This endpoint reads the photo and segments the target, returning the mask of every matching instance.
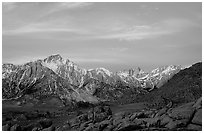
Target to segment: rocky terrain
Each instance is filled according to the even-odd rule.
[[[157,68],[149,72],[146,72],[140,68],[125,70],[114,73],[104,68],[91,69],[87,70],[79,67],[74,63],[68,60],[64,60],[60,55],[53,55],[41,60],[27,63],[22,65],[4,64],[2,66],[2,130],[7,131],[9,130],[14,131],[18,130],[35,131],[43,130],[48,131],[53,131],[57,130],[62,131],[71,130],[100,131],[145,130],[202,130],[202,62],[194,64],[188,68],[184,68],[180,66],[173,65]]]
[[[62,114],[48,111],[46,112],[36,110],[29,113],[21,111],[22,112],[11,112],[3,113],[3,124],[2,131],[19,131],[24,130],[41,131],[65,131],[69,130],[92,131],[121,131],[138,130],[142,131],[155,130],[159,131],[180,130],[194,130],[202,131],[202,98],[199,98],[197,101],[188,103],[178,107],[172,108],[171,103],[160,109],[144,109],[136,112],[128,111],[113,113],[110,106],[104,105],[100,105],[96,106],[84,111],[72,112],[63,113],[64,120],[57,118]],[[56,119],[58,119],[57,123],[56,125]],[[29,122],[26,125],[25,122]]]

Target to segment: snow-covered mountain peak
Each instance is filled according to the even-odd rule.
[[[168,66],[161,72],[167,74],[171,72],[172,71],[176,70],[177,68],[177,66],[173,65],[169,65],[171,66]]]
[[[108,70],[104,68],[100,67],[101,68],[96,68],[97,75],[99,73],[104,73],[108,75],[109,76],[113,75],[111,74],[113,73]]]
[[[165,66],[157,68],[151,71],[152,74],[162,73],[167,74],[168,74],[168,73],[181,68],[181,66],[175,65],[168,65],[170,66]]]
[[[136,78],[145,76],[147,73],[139,67],[135,69],[130,68],[132,69],[128,69],[121,71],[120,70],[117,74],[121,77],[125,78],[128,77],[132,77]]]
[[[139,67],[135,67],[135,69],[128,69],[114,73],[102,67],[94,69],[84,69],[79,67],[78,65],[71,61],[67,59],[63,59],[59,54],[55,55],[52,55],[44,59],[36,61],[38,62],[37,68],[39,66],[43,66],[50,69],[51,70],[60,77],[67,80],[70,84],[77,86],[80,88],[81,87],[85,84],[91,79],[95,79],[101,82],[107,83],[108,84],[115,85],[119,82],[127,86],[141,87],[144,88],[154,88],[154,86],[157,86],[158,88],[166,82],[175,74],[181,70],[179,66],[171,65],[157,68],[152,71],[148,72],[146,72]],[[9,77],[6,75],[11,75],[13,70],[12,65],[7,64],[9,65],[4,65],[3,67],[5,66],[5,71],[4,68],[2,73],[3,77]],[[25,68],[25,70],[29,70],[29,68]],[[26,66],[25,64],[22,66]]]
[[[44,60],[44,61],[49,62],[58,62],[63,60],[64,59],[60,56],[62,55],[57,54],[56,55],[52,55],[48,57],[45,59]]]

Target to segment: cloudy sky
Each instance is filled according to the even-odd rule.
[[[185,65],[189,65],[202,60],[202,10],[202,3],[113,3],[28,3],[9,3],[3,3],[3,9],[2,14],[3,22],[2,32],[3,36],[2,57],[3,63],[10,63],[19,64],[38,59],[42,59],[53,54],[59,54],[64,58],[69,59],[84,68],[89,68],[104,67],[113,71],[129,68],[136,68],[139,66],[145,70],[149,70],[160,66],[174,64]]]

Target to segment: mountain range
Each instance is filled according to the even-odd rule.
[[[42,97],[54,96],[60,99],[63,103],[67,104],[80,101],[92,103],[97,103],[101,101],[116,101],[125,95],[126,92],[131,92],[137,94],[145,94],[150,92],[156,89],[159,89],[173,77],[177,73],[184,69],[184,67],[177,65],[173,65],[160,67],[153,70],[149,72],[146,72],[140,68],[135,69],[131,69],[120,71],[115,73],[108,70],[104,68],[88,69],[80,68],[78,65],[67,59],[63,59],[59,54],[55,55],[52,55],[44,59],[40,59],[35,61],[26,63],[21,65],[7,64],[2,64],[2,94],[3,100],[7,100],[18,99],[23,98],[28,96],[32,99],[37,100]]]

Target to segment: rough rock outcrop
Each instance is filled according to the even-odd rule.
[[[165,107],[159,110],[145,110],[137,112],[120,112],[116,114],[112,114],[108,106],[106,107],[102,107],[102,106],[94,108],[93,110],[88,113],[80,115],[76,118],[72,120],[71,127],[73,127],[73,125],[77,125],[77,127],[75,126],[74,130],[97,131],[103,131],[101,130],[108,131],[119,131],[142,130],[197,130],[195,131],[203,129],[202,128],[202,119],[201,98],[195,102],[191,102],[178,107],[172,108]]]

